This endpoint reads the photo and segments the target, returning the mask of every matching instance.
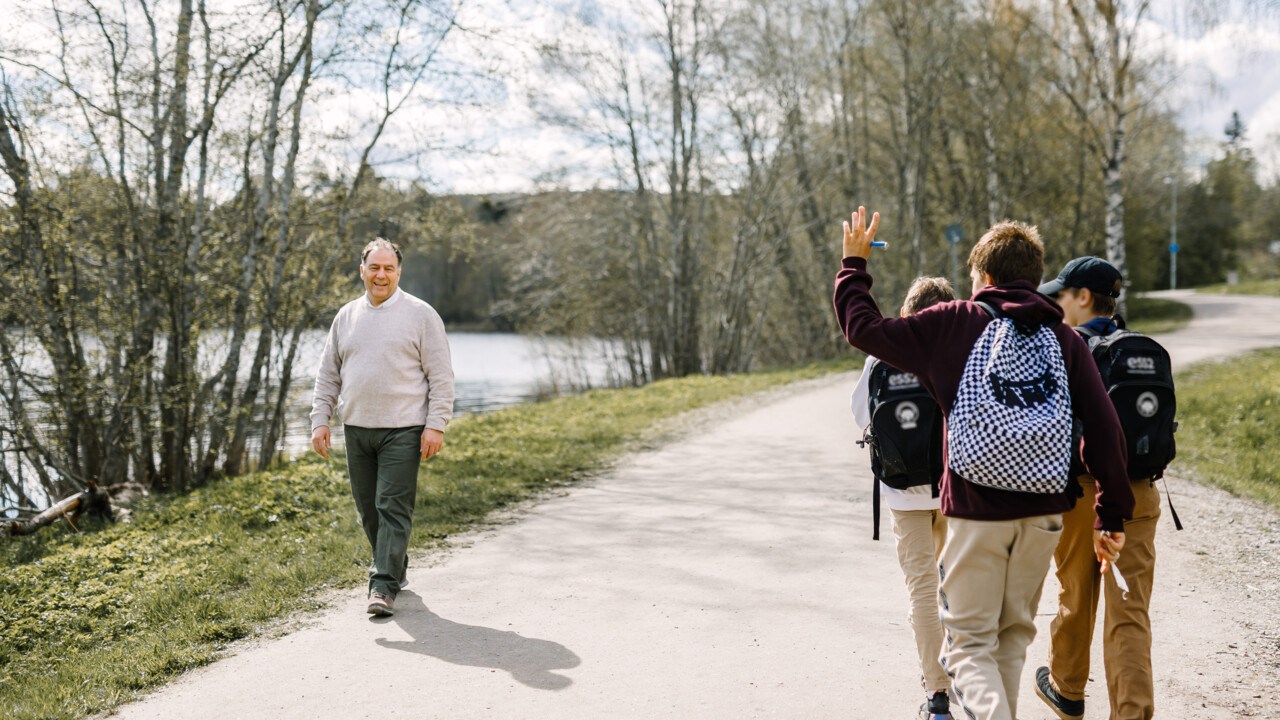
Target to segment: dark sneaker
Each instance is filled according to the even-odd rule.
[[[1070,700],[1062,697],[1052,685],[1048,667],[1041,666],[1036,673],[1036,693],[1055,713],[1061,720],[1081,720],[1084,716],[1084,700]]]
[[[381,592],[376,591],[371,594],[369,603],[367,609],[367,613],[376,616],[390,616],[394,614],[394,599],[390,596]]]
[[[922,720],[952,720],[949,707],[949,698],[946,691],[938,691],[931,696],[921,707],[920,711]]]

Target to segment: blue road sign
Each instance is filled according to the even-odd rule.
[[[1179,245],[1175,244],[1171,244],[1169,247],[1169,251],[1172,253],[1177,253],[1179,250]]]
[[[963,229],[961,225],[957,224],[953,224],[945,227],[945,236],[948,243],[955,245],[963,241]]]

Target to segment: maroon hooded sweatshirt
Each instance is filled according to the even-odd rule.
[[[905,318],[884,318],[870,293],[872,282],[865,258],[845,258],[835,281],[834,307],[842,329],[850,344],[901,370],[914,373],[949,418],[970,351],[992,317],[973,301],[955,301],[938,304]],[[1039,293],[1031,282],[1016,281],[984,288],[974,296],[1015,321],[1050,326],[1059,339],[1067,372],[1073,412],[1083,425],[1082,455],[1087,471],[1098,480],[1095,528],[1123,532],[1123,521],[1131,518],[1135,500],[1127,477],[1124,432],[1085,342],[1065,323],[1060,308]],[[940,488],[941,510],[947,516],[978,520],[1002,520],[1065,512],[1072,508],[1078,495],[1076,484],[1070,482],[1066,493],[1042,494],[1001,490],[972,483],[945,467]],[[944,457],[947,451],[944,431]]]

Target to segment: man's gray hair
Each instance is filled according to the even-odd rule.
[[[380,250],[390,250],[395,253],[397,260],[397,265],[402,265],[402,253],[399,245],[381,237],[376,237],[365,246],[361,254],[361,263],[364,264],[370,254],[375,251]]]

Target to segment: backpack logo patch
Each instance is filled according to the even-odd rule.
[[[902,390],[919,387],[919,383],[918,379],[914,374],[908,373],[897,373],[889,376],[888,380],[888,384],[891,391]]]
[[[1047,403],[1057,391],[1058,387],[1057,381],[1047,369],[1042,376],[1031,380],[1018,382],[1007,380],[995,375],[991,376],[992,389],[995,400],[1006,407],[1017,408],[1030,408]]]
[[[916,429],[920,416],[920,412],[918,406],[910,400],[899,402],[895,409],[895,416],[901,428],[905,430]]]
[[[1134,374],[1155,374],[1156,370],[1156,363],[1154,358],[1143,356],[1131,356],[1126,359],[1126,365],[1129,371]]]
[[[1139,395],[1135,404],[1135,408],[1139,415],[1145,418],[1150,418],[1156,415],[1160,406],[1159,401],[1155,393],[1148,391]]]

